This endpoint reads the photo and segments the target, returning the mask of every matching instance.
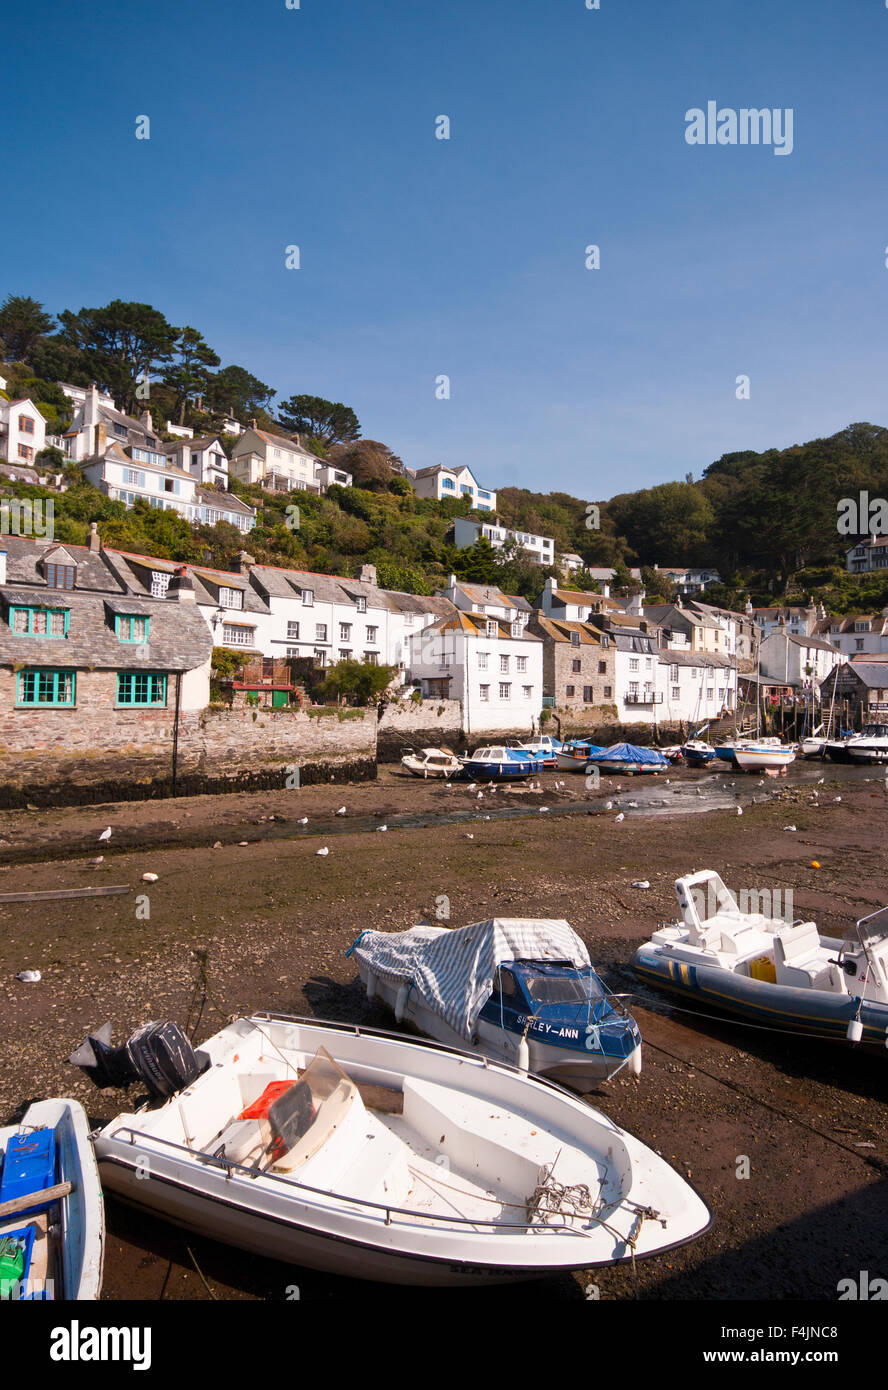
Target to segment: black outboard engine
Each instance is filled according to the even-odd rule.
[[[210,1058],[203,1052],[195,1051],[183,1030],[173,1021],[148,1022],[132,1033],[125,1043],[116,1047],[111,1046],[111,1023],[107,1023],[84,1041],[68,1059],[70,1063],[79,1067],[99,1088],[122,1087],[141,1081],[147,1086],[152,1099],[165,1099],[195,1081],[210,1065]]]

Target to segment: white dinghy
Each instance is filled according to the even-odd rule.
[[[263,1013],[231,1023],[202,1047],[209,1063],[202,1075],[162,1103],[119,1116],[93,1137],[104,1185],[136,1205],[209,1237],[282,1261],[366,1279],[436,1285],[510,1281],[650,1255],[695,1238],[709,1225],[709,1211],[694,1191],[667,1163],[608,1119],[554,1084],[522,1073],[507,1064],[378,1031]]]
[[[48,1099],[31,1104],[20,1124],[0,1129],[0,1154],[3,1160],[0,1187],[0,1292],[5,1300],[96,1300],[101,1291],[105,1231],[103,1198],[85,1112],[77,1102],[67,1099]]]

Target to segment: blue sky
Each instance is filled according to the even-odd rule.
[[[10,213],[0,223],[0,293],[32,294],[53,311],[127,298],[155,304],[173,323],[196,326],[226,362],[238,362],[278,389],[278,399],[303,391],[352,404],[367,436],[386,441],[411,467],[468,462],[484,485],[566,490],[589,500],[694,473],[728,450],[790,445],[862,419],[885,424],[888,210],[885,153],[888,10],[880,0],[676,0],[601,0],[598,12],[578,0],[305,0],[293,11],[281,0],[155,0],[149,7],[96,1],[86,8],[38,0],[5,17],[5,47],[33,55],[5,68],[3,131]],[[722,107],[793,108],[794,149],[686,144],[685,112],[712,99]],[[285,269],[285,246],[300,246],[301,270]],[[600,245],[601,269],[585,269],[584,249]],[[135,140],[138,115],[151,117],[151,140]],[[435,139],[435,118],[450,116],[451,140]],[[450,376],[450,400],[435,399],[438,375]],[[736,400],[737,375],[750,376],[750,399]]]

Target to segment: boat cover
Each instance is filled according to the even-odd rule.
[[[477,1016],[491,994],[497,965],[514,960],[567,961],[577,968],[591,965],[586,947],[565,919],[515,919],[497,918],[432,935],[427,928],[420,927],[397,933],[367,931],[361,934],[352,949],[379,977],[407,983],[429,1007],[465,1038],[469,1039]]]
[[[611,747],[603,749],[590,755],[590,761],[618,761],[651,764],[660,764],[667,761],[659,750],[637,746],[627,743],[621,743]]]

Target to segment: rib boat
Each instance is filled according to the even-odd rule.
[[[163,1100],[119,1115],[93,1136],[103,1184],[129,1202],[195,1232],[288,1263],[384,1282],[436,1285],[506,1282],[651,1255],[692,1239],[706,1228],[710,1215],[700,1197],[664,1160],[576,1096],[504,1063],[419,1040],[341,1024],[261,1013],[234,1021],[201,1046],[202,1074]]]
[[[76,1101],[55,1098],[32,1103],[19,1125],[0,1129],[2,1168],[0,1175],[0,1299],[16,1301],[96,1300],[101,1292],[105,1232],[103,1198],[85,1112]]]
[[[788,922],[756,912],[742,912],[736,899],[715,871],[703,871],[675,880],[682,921],[660,927],[633,955],[632,967],[642,979],[705,1006],[736,1014],[770,1027],[879,1047],[884,1057],[888,1025],[888,907],[860,920],[845,939],[821,936],[814,922]]]
[[[564,919],[524,919],[498,918],[455,929],[422,925],[397,933],[362,931],[347,954],[354,956],[369,999],[378,998],[392,1009],[399,1024],[406,1021],[439,1041],[501,1059],[586,1091],[626,1067],[636,1076],[641,1070],[641,1034],[633,1017],[593,970],[585,944]]]

